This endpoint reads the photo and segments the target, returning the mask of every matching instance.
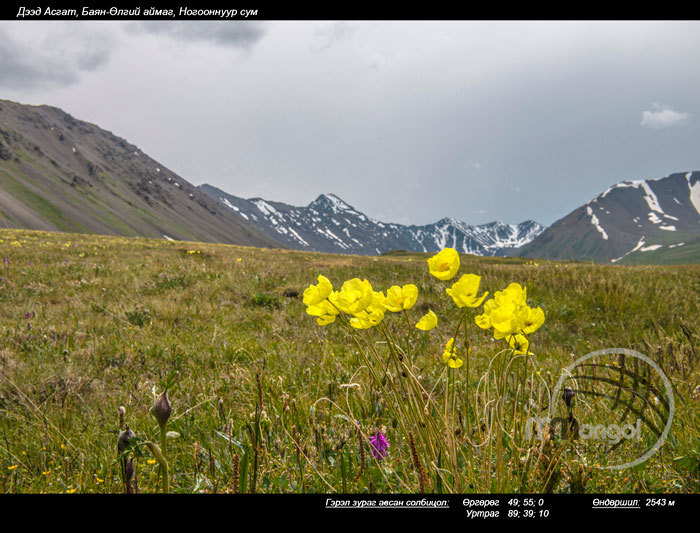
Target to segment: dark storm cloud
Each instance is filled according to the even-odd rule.
[[[132,33],[144,33],[167,36],[177,40],[211,42],[219,45],[247,49],[251,47],[264,37],[266,30],[262,23],[229,21],[224,22],[212,21],[179,21],[175,22],[163,21],[146,21],[133,23],[129,28]]]

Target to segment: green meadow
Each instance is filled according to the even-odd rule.
[[[167,490],[176,493],[300,493],[521,492],[696,493],[700,488],[700,265],[626,266],[462,255],[459,275],[473,273],[481,277],[479,294],[489,290],[489,297],[515,282],[527,288],[528,304],[542,308],[546,321],[529,339],[531,354],[514,360],[507,344],[473,323],[481,309],[458,309],[444,290],[452,284],[432,277],[425,262],[431,254],[396,252],[379,257],[349,256],[189,242],[2,229],[0,236],[0,487],[1,493],[162,493],[164,467],[153,450],[155,444],[167,461]],[[595,448],[558,434],[544,440],[524,440],[525,418],[547,410],[561,370],[586,353],[610,347],[631,348],[650,357],[671,381],[676,406],[671,428],[660,449],[642,464],[619,470],[599,468],[612,452],[632,461],[637,450]],[[323,274],[337,290],[351,278],[367,279],[377,291],[412,283],[418,287],[417,303],[404,313],[386,313],[381,328],[353,331],[338,320],[322,327],[307,313],[301,295]],[[468,365],[449,369],[441,354],[465,311],[464,336],[469,339]],[[172,406],[164,449],[160,426],[149,410],[164,389]],[[426,332],[412,327],[430,309],[438,316],[438,327]],[[388,443],[387,454],[375,456],[371,438],[380,432]],[[569,412],[583,421],[584,401]],[[133,434],[126,447],[117,444],[128,428]],[[125,479],[126,460],[133,472]],[[409,425],[406,413],[417,418]]]

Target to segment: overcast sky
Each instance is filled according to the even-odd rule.
[[[230,21],[128,22],[100,21],[63,22],[1,21],[0,26],[0,98],[28,104],[49,104],[115,133],[194,184],[210,183],[236,195],[306,205],[321,193],[332,192],[370,216],[388,222],[426,225],[448,215],[473,224],[499,220],[516,223],[529,218],[548,225],[620,180],[662,177],[674,172],[700,169],[700,22],[556,22],[436,22]]]

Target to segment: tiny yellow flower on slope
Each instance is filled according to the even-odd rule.
[[[422,317],[415,326],[417,328],[424,331],[428,331],[436,327],[438,319],[436,314],[431,310],[426,314]]]
[[[354,315],[362,311],[372,303],[374,292],[369,281],[355,278],[345,282],[339,291],[336,304],[341,312]]]
[[[401,287],[397,286],[393,286],[387,290],[387,296],[382,302],[383,306],[388,310],[392,312],[398,312],[410,309],[415,305],[417,299],[418,291],[417,287],[412,284],[408,284]]]
[[[489,293],[485,292],[481,297],[477,297],[481,277],[474,274],[466,274],[461,277],[459,281],[453,284],[451,288],[446,289],[447,294],[451,296],[453,300],[458,307],[479,307]]]
[[[454,347],[454,338],[450,338],[447,342],[443,354],[442,353],[443,360],[449,367],[454,369],[459,368],[463,365],[463,360],[459,358]]]
[[[430,274],[441,280],[449,280],[453,278],[459,269],[460,263],[459,255],[455,249],[451,248],[446,248],[427,260],[429,268]]]
[[[332,291],[332,283],[324,276],[319,274],[318,279],[319,283],[316,285],[311,285],[303,292],[303,302],[308,306],[316,305],[327,299]]]

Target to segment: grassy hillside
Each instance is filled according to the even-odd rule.
[[[159,442],[158,426],[147,410],[166,385],[173,410],[167,429],[179,434],[168,440],[169,485],[172,492],[402,492],[446,490],[440,479],[429,474],[425,481],[412,459],[411,447],[382,387],[402,377],[388,372],[378,387],[347,332],[337,322],[321,328],[306,311],[299,295],[323,273],[337,289],[347,278],[367,278],[377,290],[412,283],[418,287],[418,302],[406,315],[386,313],[387,331],[399,338],[407,321],[415,322],[431,308],[439,317],[438,327],[426,333],[413,328],[409,338],[412,368],[427,391],[471,390],[488,370],[493,354],[503,349],[488,332],[468,324],[472,350],[469,370],[457,369],[446,383],[442,351],[460,312],[443,292],[448,285],[429,275],[424,254],[398,253],[380,257],[346,256],[210,244],[19,230],[1,230],[0,339],[0,492],[124,492],[117,450],[120,405],[125,408],[124,421],[140,440],[142,457],[135,453],[136,476],[140,492],[161,491],[158,465],[143,441]],[[700,308],[700,266],[600,266],[582,263],[462,256],[461,272],[481,275],[480,292],[501,290],[513,281],[526,286],[529,304],[543,308],[547,320],[532,337],[520,391],[537,410],[547,409],[546,392],[574,357],[606,347],[625,347],[648,354],[663,368],[675,387],[677,410],[669,436],[660,451],[640,467],[618,471],[600,470],[576,454],[576,446],[560,442],[553,477],[530,461],[534,448],[516,449],[506,438],[500,464],[504,492],[631,492],[698,492],[698,477],[691,463],[673,458],[692,455],[700,430],[700,405],[693,392],[700,382],[697,356]],[[493,468],[484,448],[475,447],[488,422],[458,396],[459,430],[455,432],[467,491],[484,492],[496,489],[485,474]],[[374,460],[366,436],[381,430],[389,442],[389,458]],[[372,371],[382,372],[388,364],[380,360]]]
[[[277,240],[267,236],[225,207],[201,192],[191,184],[142,152],[134,145],[94,125],[78,120],[56,108],[45,106],[31,106],[0,100],[0,227],[160,238],[170,237],[175,239],[274,247],[279,246]]]

